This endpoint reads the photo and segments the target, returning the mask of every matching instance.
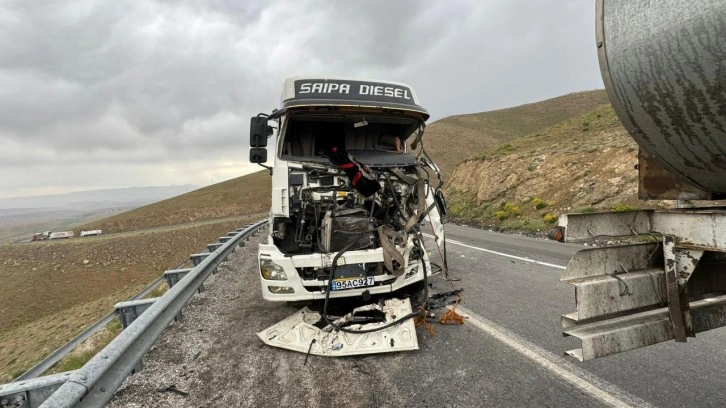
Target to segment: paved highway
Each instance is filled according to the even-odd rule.
[[[532,406],[723,406],[726,396],[724,388],[726,333],[719,330],[704,334],[684,345],[671,342],[583,364],[562,356],[565,350],[577,347],[576,340],[560,336],[559,315],[574,310],[573,288],[559,281],[559,274],[578,246],[447,225],[449,268],[465,290],[461,312],[470,317],[464,326],[436,326],[435,336],[419,330],[419,351],[339,359],[312,356],[307,365],[303,365],[304,355],[263,345],[254,333],[297,311],[296,307],[262,301],[253,260],[254,244],[240,250],[204,286],[208,289],[189,303],[182,322],[173,324],[145,359],[145,370],[130,377],[118,392],[111,406],[316,406],[405,407]],[[434,286],[444,290],[446,283],[439,280]],[[188,395],[169,390],[170,385]]]
[[[574,289],[569,285],[559,282],[559,274],[579,246],[473,229],[448,224],[446,230],[448,239],[455,242],[448,244],[450,270],[460,273],[465,293],[463,305],[467,308],[549,352],[561,356],[565,351],[579,346],[576,339],[562,337],[560,333],[559,315],[574,311]],[[704,406],[721,407],[726,405],[726,389],[722,388],[726,381],[726,330],[721,329],[698,334],[697,339],[690,339],[686,345],[669,342],[584,363],[568,360],[574,365],[653,405],[667,407]],[[548,263],[552,266],[512,258],[505,255],[511,255]],[[501,255],[481,250],[498,251]]]

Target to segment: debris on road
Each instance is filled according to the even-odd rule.
[[[185,397],[189,395],[189,393],[185,391],[178,389],[175,384],[173,384],[157,389],[158,392],[171,392]]]
[[[448,311],[443,314],[439,320],[439,324],[446,325],[464,325],[464,318],[456,312],[456,308],[461,300],[459,298],[455,303]]]
[[[332,357],[414,350],[418,350],[418,341],[413,320],[406,317],[413,317],[410,300],[391,298],[380,303],[370,304],[356,308],[351,312],[327,325],[321,326],[326,323],[321,314],[306,307],[278,323],[258,333],[259,338],[265,343],[272,346],[314,355]],[[393,324],[402,319],[401,323]]]

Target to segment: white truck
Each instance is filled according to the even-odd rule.
[[[49,232],[49,239],[53,240],[54,239],[65,239],[70,238],[74,236],[74,232],[72,231],[57,231],[53,232]]]
[[[718,0],[597,0],[597,49],[604,83],[614,109],[624,126],[639,145],[639,195],[641,199],[678,200],[679,205],[670,210],[645,210],[611,213],[571,214],[561,218],[560,236],[568,241],[605,237],[610,240],[625,236],[634,237],[630,244],[580,250],[569,263],[560,279],[575,286],[576,311],[562,316],[563,334],[581,339],[581,347],[567,352],[580,360],[590,360],[674,339],[682,343],[697,333],[726,325],[726,210],[721,201],[698,204],[698,200],[726,200],[726,46],[726,2]]]
[[[262,296],[269,301],[296,301],[373,295],[393,292],[410,285],[420,284],[433,272],[420,227],[424,219],[432,225],[435,244],[445,255],[444,235],[440,217],[445,208],[439,170],[426,154],[421,141],[428,113],[420,104],[411,86],[395,82],[330,78],[293,77],[285,80],[280,109],[252,118],[250,136],[250,161],[268,168],[272,175],[272,198],[267,242],[260,245],[258,253]],[[267,166],[267,138],[275,135],[271,166]],[[409,150],[409,145],[419,149],[416,154]]]

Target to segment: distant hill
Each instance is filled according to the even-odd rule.
[[[466,159],[474,157],[486,150],[492,149],[518,138],[541,130],[573,117],[590,111],[599,106],[610,104],[604,89],[573,93],[539,102],[493,111],[452,116],[441,119],[427,126],[424,138],[424,146],[426,150],[440,168],[447,180],[458,163]]]
[[[52,230],[59,231],[68,229],[144,205],[162,200],[197,189],[195,185],[176,185],[93,190],[74,192],[64,194],[10,198],[0,198],[0,242],[4,242],[28,239],[33,233]]]
[[[270,207],[271,191],[271,177],[266,170],[222,182],[187,193],[178,196],[80,226],[77,230],[101,229],[105,234],[176,225],[268,211]]]
[[[72,192],[63,194],[9,198],[0,198],[0,210],[9,212],[13,209],[19,209],[24,212],[29,212],[30,209],[58,209],[91,210],[118,207],[134,207],[158,201],[194,190],[199,187],[192,185],[176,185],[172,186],[155,186],[106,189]]]

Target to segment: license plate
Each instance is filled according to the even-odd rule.
[[[374,277],[360,277],[358,278],[347,278],[335,279],[332,283],[332,290],[341,290],[358,288],[370,286],[373,286],[375,281]]]

